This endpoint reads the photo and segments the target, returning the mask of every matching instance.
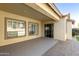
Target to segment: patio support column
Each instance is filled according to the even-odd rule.
[[[67,39],[72,39],[72,21],[67,21]]]
[[[66,17],[64,17],[59,20],[61,21],[56,22],[54,25],[54,39],[56,39],[64,41],[66,40]]]

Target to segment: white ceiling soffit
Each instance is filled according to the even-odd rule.
[[[47,16],[56,21],[60,19],[56,13],[46,4],[42,3],[25,3],[25,5],[27,5],[36,10]]]
[[[43,14],[38,11],[37,11],[34,9],[30,7],[29,6],[22,3],[5,3],[3,4],[4,3],[0,4],[0,10],[6,11],[12,13],[23,16],[32,18],[37,20],[41,20],[44,21],[42,20],[46,21],[44,20],[48,21],[46,20],[50,21],[48,20],[56,21],[52,19],[44,14]]]

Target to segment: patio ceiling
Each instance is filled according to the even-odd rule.
[[[47,3],[25,3],[25,5],[28,5],[30,7],[51,18],[51,19],[54,19],[56,21],[60,20],[61,16],[63,15],[59,11],[57,11],[58,10],[55,5],[53,6],[53,4],[51,3],[52,5],[50,6],[50,4]],[[52,6],[52,7],[51,7]]]
[[[28,17],[29,17],[39,20],[53,20],[51,18],[41,13],[30,7],[22,3],[1,3],[0,6],[0,10],[6,11],[12,13],[23,16]]]

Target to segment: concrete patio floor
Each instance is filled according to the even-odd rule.
[[[64,42],[59,42],[53,47],[46,52],[43,56],[79,56],[79,42],[74,39],[70,40],[68,40]]]
[[[26,41],[13,44],[1,47],[0,48],[0,56],[39,56],[43,55],[47,50],[48,52],[48,48],[49,49],[55,45],[58,41],[53,39],[54,38],[37,38],[39,39],[35,39]]]
[[[0,56],[42,56],[40,55],[45,56],[79,56],[79,42],[74,39],[65,41],[64,42],[62,41],[55,40],[51,38],[37,38],[39,39],[30,40],[26,41],[13,44],[1,47],[0,48]]]

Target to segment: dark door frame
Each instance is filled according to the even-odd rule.
[[[53,38],[54,34],[53,31],[54,33],[54,24],[44,24],[44,36],[46,37]]]

